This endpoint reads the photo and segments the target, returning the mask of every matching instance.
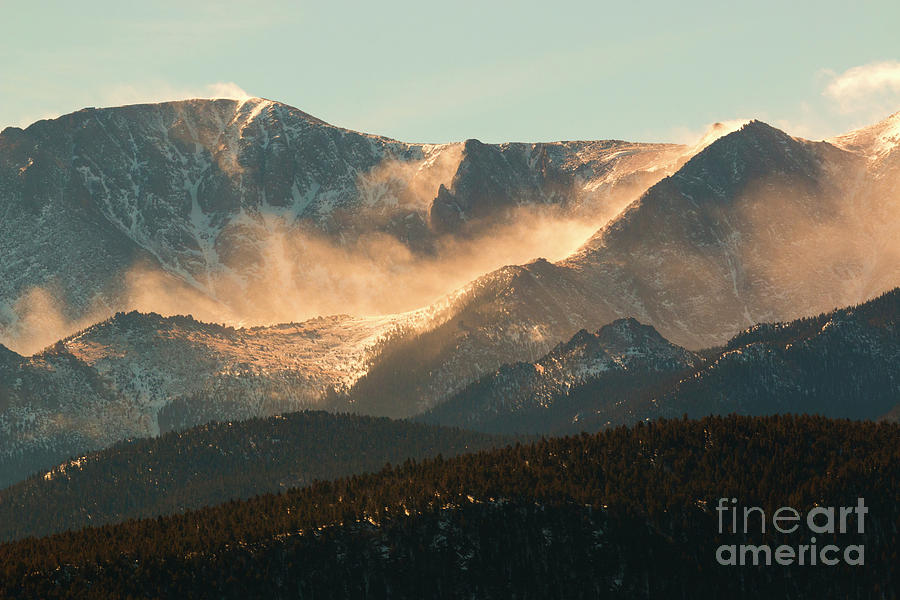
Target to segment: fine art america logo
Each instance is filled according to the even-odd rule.
[[[842,562],[848,565],[864,565],[864,545],[847,545],[842,547],[832,544],[818,545],[816,535],[845,534],[854,530],[860,534],[864,534],[865,516],[868,512],[863,498],[857,498],[857,506],[824,507],[818,506],[813,508],[803,517],[799,511],[790,507],[781,507],[772,513],[770,521],[762,507],[737,507],[737,498],[719,498],[716,510],[718,514],[718,530],[720,534],[746,535],[756,533],[766,534],[769,521],[773,530],[785,534],[795,533],[804,525],[809,531],[809,543],[796,546],[778,545],[726,544],[720,545],[716,551],[716,559],[720,565],[774,565],[798,565],[803,566],[824,565],[833,566]]]

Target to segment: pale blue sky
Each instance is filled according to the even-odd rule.
[[[900,2],[721,2],[572,1],[468,2],[383,1],[377,2],[209,2],[35,1],[27,3],[0,0],[3,28],[0,38],[0,126],[21,125],[82,108],[210,94],[213,84],[233,83],[250,94],[288,103],[337,125],[412,141],[448,141],[476,137],[485,141],[617,138],[637,140],[685,141],[715,120],[758,117],[797,135],[822,138],[900,110]]]

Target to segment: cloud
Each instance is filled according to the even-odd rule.
[[[866,111],[877,109],[896,110],[900,100],[900,61],[883,61],[870,63],[853,67],[839,74],[829,70],[822,71],[830,80],[822,94],[836,102],[844,113]]]

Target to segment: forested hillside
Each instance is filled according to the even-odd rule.
[[[78,598],[141,597],[221,598],[322,596],[352,598],[593,598],[613,595],[632,598],[731,597],[849,598],[892,597],[897,591],[900,500],[900,424],[842,421],[810,416],[732,417],[657,422],[462,456],[406,463],[371,475],[359,476],[159,519],[137,521],[0,545],[0,594],[10,597]],[[847,533],[819,534],[817,544],[864,545],[864,565],[722,566],[715,559],[719,544],[809,544],[809,529],[793,534],[718,534],[715,505],[722,497],[739,499],[739,506],[760,506],[768,514],[785,505],[804,512],[815,506],[855,506],[862,497],[868,510],[861,535],[853,526]]]
[[[753,415],[804,413],[856,419],[876,419],[888,414],[900,398],[900,287],[864,303],[785,323],[759,324],[738,334],[723,347],[691,353],[666,341],[653,328],[629,319],[618,320],[592,334],[583,330],[533,363],[522,362],[506,365],[474,382],[449,399],[419,416],[422,421],[491,432],[536,432],[544,434],[578,433],[655,418],[737,413]],[[398,361],[392,365],[402,382]]]
[[[785,412],[816,414],[842,418],[877,419],[888,413],[900,398],[900,289],[896,288],[869,302],[786,323],[760,324],[731,339],[724,351],[694,376],[685,378],[659,399],[660,413],[666,416],[688,414],[693,417],[734,412],[757,415]]]
[[[450,456],[504,445],[512,439],[382,418],[312,412],[304,412],[231,423],[214,423],[183,431],[120,443],[106,450],[75,458],[44,474],[39,474],[0,492],[0,541],[39,535],[136,518],[178,513],[232,500],[308,485],[313,482],[380,470],[387,463],[397,464],[410,457]]]

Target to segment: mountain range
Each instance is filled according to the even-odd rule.
[[[316,408],[425,419],[505,431],[532,430],[541,402],[569,404],[545,424],[550,431],[592,428],[663,414],[805,410],[820,387],[789,368],[799,361],[827,361],[834,344],[845,342],[860,366],[876,357],[881,370],[852,384],[883,386],[867,411],[828,404],[828,414],[875,417],[889,413],[897,379],[890,362],[897,354],[895,319],[863,323],[838,311],[816,333],[798,334],[784,350],[768,339],[742,345],[761,323],[787,322],[860,304],[900,284],[900,202],[900,112],[873,126],[823,142],[804,141],[758,121],[716,128],[697,146],[603,142],[410,144],[338,128],[278,102],[254,99],[179,102],[86,110],[0,134],[0,338],[19,353],[0,346],[0,486],[115,442],[203,424]],[[570,403],[585,380],[649,402],[646,407]],[[552,261],[539,257],[553,246],[537,230],[551,223],[551,240],[575,222],[585,234],[574,252]],[[514,238],[522,264],[465,266],[476,256],[502,256],[500,231]],[[37,352],[40,327],[53,320],[65,333]],[[738,371],[757,382],[741,392],[728,385]],[[421,294],[412,291],[418,281],[435,281]],[[387,311],[328,310],[342,306]]]
[[[157,438],[133,440],[75,458],[0,491],[0,516],[9,515],[0,538],[14,538],[193,509],[368,470],[413,457],[456,454],[546,435],[572,434],[665,419],[698,418],[712,414],[771,415],[781,413],[820,414],[835,418],[895,420],[900,407],[900,287],[867,303],[787,323],[757,325],[736,336],[723,347],[692,352],[668,342],[654,328],[631,319],[619,319],[592,334],[583,329],[534,363],[508,364],[470,384],[439,405],[415,417],[426,424],[314,412],[304,412],[231,423],[227,414],[245,416],[256,410],[277,410],[278,404],[256,405],[257,397],[246,388],[225,396],[221,391],[200,393],[163,407],[158,417],[166,432]],[[20,467],[0,472],[10,482],[29,474],[20,466],[39,457],[25,454],[11,457],[3,463]],[[220,423],[188,428],[191,422],[217,419]],[[333,396],[330,410],[340,410],[342,398]],[[34,503],[43,507],[40,515],[27,510]],[[95,422],[108,424],[111,420],[94,417]]]
[[[676,169],[692,149],[681,146],[613,141],[486,145],[474,140],[449,144],[412,144],[338,128],[282,103],[257,98],[244,100],[196,100],[103,109],[86,109],[22,129],[11,127],[0,132],[0,252],[0,338],[25,326],[15,304],[37,288],[62,301],[58,309],[69,321],[133,308],[147,293],[149,272],[161,287],[179,289],[196,312],[201,301],[231,318],[260,317],[294,321],[319,307],[339,314],[340,300],[275,303],[271,297],[274,278],[283,297],[295,278],[301,290],[322,257],[314,251],[324,244],[323,252],[368,251],[371,243],[428,258],[445,252],[447,236],[478,237],[489,224],[515,217],[515,207],[540,206],[595,221],[598,213],[613,214],[649,185]]]
[[[890,418],[900,406],[900,287],[866,303],[786,323],[759,324],[737,335],[724,346],[694,353],[668,342],[654,328],[630,319],[617,320],[594,333],[582,330],[535,362],[506,365],[474,382],[420,417],[423,421],[454,425],[483,431],[563,434],[597,430],[657,418],[701,417],[712,414],[768,415],[782,413],[818,414],[836,418],[869,419]]]

